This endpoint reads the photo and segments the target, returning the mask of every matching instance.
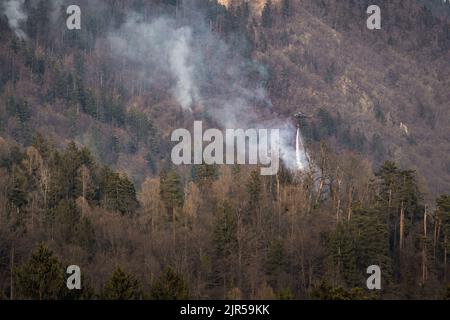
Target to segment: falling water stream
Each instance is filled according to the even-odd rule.
[[[297,129],[296,142],[296,158],[298,170],[302,171],[306,169],[308,167],[309,159],[308,161],[308,156],[304,148],[303,140],[301,135],[300,128]]]

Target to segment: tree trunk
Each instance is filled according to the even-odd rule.
[[[176,232],[175,227],[176,229],[175,222],[175,211],[173,207],[171,210],[172,216],[171,214],[172,224],[173,239],[173,243],[175,246],[176,242]]]
[[[439,221],[437,216],[435,214],[434,221],[434,226],[433,243],[433,257],[435,260],[436,256],[436,251],[438,236],[438,227]]]
[[[400,255],[401,255],[403,247],[404,233],[404,205],[402,201],[400,212],[400,225],[399,234],[400,232],[399,239],[399,243]]]
[[[14,300],[14,243],[13,241],[11,249],[10,268],[10,300]]]
[[[427,272],[428,274],[427,265],[427,208],[425,205],[425,210],[423,220],[423,230],[424,234],[422,254],[422,285],[423,283],[424,285],[427,280]]]
[[[447,281],[447,272],[448,274],[447,269],[447,234],[445,234],[444,247],[444,274],[445,284]]]
[[[277,175],[277,202],[278,206],[277,210],[278,216],[278,236],[281,237],[281,199],[280,186],[280,182],[279,175]]]

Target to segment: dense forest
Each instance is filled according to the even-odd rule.
[[[450,112],[449,108],[450,6],[438,1],[377,1],[383,12],[383,31],[368,34],[365,13],[370,1],[335,0],[225,1],[137,0],[81,1],[83,29],[75,31],[65,28],[67,1],[19,0],[23,13],[15,25],[4,8],[6,1],[0,1],[0,299],[450,299],[449,265],[450,235]],[[170,162],[170,133],[174,128],[191,127],[193,119],[201,119],[213,128],[229,123],[233,117],[250,124],[276,117],[301,128],[314,166],[306,171],[291,170],[286,162],[275,176],[261,176],[258,166],[229,166],[209,165],[175,166]],[[66,286],[66,267],[77,264],[82,270],[82,290],[69,291]],[[382,271],[382,290],[367,290],[367,266],[378,265]],[[291,119],[298,108],[313,116],[307,119]],[[184,48],[190,48],[189,55],[179,63]]]

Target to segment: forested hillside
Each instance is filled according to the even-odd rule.
[[[450,77],[450,5],[437,1],[280,0],[270,1],[78,0],[82,13],[82,30],[66,29],[66,0],[0,1],[0,299],[389,299],[450,298],[448,257],[450,246]],[[260,125],[300,127],[313,163],[310,171],[293,170],[286,157],[277,176],[261,176],[256,166],[174,166],[170,160],[172,130],[191,127],[194,120],[202,120],[211,128]],[[79,265],[83,276],[83,291],[66,290],[66,266]],[[371,31],[366,28],[366,8],[374,3],[382,7],[382,30]],[[382,291],[366,290],[367,266],[378,265],[382,268]],[[312,116],[298,120],[292,116],[300,111]],[[10,3],[17,3],[21,12],[8,10]],[[295,144],[295,131],[286,143]]]

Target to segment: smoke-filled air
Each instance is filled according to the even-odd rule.
[[[19,38],[26,39],[27,37],[25,33],[22,29],[21,26],[24,21],[26,21],[27,17],[23,10],[24,0],[8,0],[1,4],[3,11],[7,18],[10,27],[15,33]]]
[[[238,54],[212,32],[209,25],[201,23],[206,20],[202,12],[196,10],[195,1],[185,4],[185,19],[182,25],[171,17],[159,17],[146,21],[137,13],[130,14],[119,30],[112,30],[107,39],[114,55],[134,65],[138,65],[140,70],[139,79],[151,83],[163,75],[170,78],[172,85],[170,91],[184,110],[190,112],[200,108],[205,109],[208,115],[224,129],[231,128],[262,128],[283,130],[281,137],[281,157],[285,165],[292,170],[305,169],[308,165],[308,158],[302,142],[295,145],[295,139],[302,141],[301,132],[296,132],[291,119],[284,119],[274,114],[272,104],[263,86],[267,72],[264,66],[250,59]],[[270,120],[260,118],[266,113],[271,115]]]

